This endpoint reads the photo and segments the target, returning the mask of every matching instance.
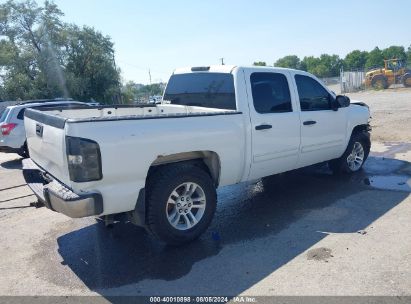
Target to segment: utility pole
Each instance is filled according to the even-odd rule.
[[[150,90],[149,89],[148,96],[148,102],[150,101],[150,97],[152,94],[151,90],[151,86],[152,82],[151,73],[150,69],[148,70],[149,76]]]
[[[221,65],[224,65],[224,58],[220,58],[221,62]]]

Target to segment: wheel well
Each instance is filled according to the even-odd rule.
[[[356,133],[364,133],[368,134],[367,139],[368,137],[368,141],[367,144],[369,149],[371,145],[370,137],[369,139],[369,133],[371,130],[371,126],[368,124],[362,124],[360,125],[355,126],[352,132],[351,136]]]
[[[164,166],[178,163],[183,162],[188,162],[200,167],[210,175],[216,187],[218,186],[220,177],[220,161],[219,157],[216,152],[210,151],[195,151],[191,152],[186,152],[168,155],[159,155],[156,160],[152,163],[150,167],[147,175],[147,179],[154,173],[161,169]]]
[[[362,125],[358,125],[353,128],[352,134],[356,133],[357,132],[369,132],[370,130],[370,125],[368,124],[360,124]]]

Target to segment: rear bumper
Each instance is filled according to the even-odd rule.
[[[23,162],[23,174],[28,185],[40,201],[45,204],[46,207],[52,210],[66,215],[73,218],[77,218],[103,214],[103,200],[101,194],[96,192],[77,194],[58,181],[51,178],[30,159],[25,159]]]

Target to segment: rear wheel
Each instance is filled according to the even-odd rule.
[[[357,132],[352,135],[346,150],[340,158],[329,161],[329,166],[332,171],[336,174],[345,173],[353,173],[358,171],[361,169],[369,154],[370,148],[370,141],[369,137],[366,133],[362,132]]]
[[[159,170],[149,178],[149,188],[147,197],[148,219],[148,229],[155,237],[171,245],[177,245],[189,242],[199,237],[208,227],[213,217],[216,207],[216,191],[210,175],[201,168],[193,164],[178,164],[174,165],[165,166]]]
[[[380,75],[373,77],[373,78],[371,82],[372,87],[375,89],[387,89],[389,85],[388,86],[388,82],[386,78],[386,77]]]
[[[411,87],[411,74],[405,74],[402,79],[403,85],[406,87]]]

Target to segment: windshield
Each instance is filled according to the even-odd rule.
[[[9,108],[6,108],[1,111],[0,112],[0,123],[5,121],[8,114],[10,110]]]
[[[168,100],[171,104],[175,104],[193,106],[199,106],[203,107],[235,110],[236,106],[233,77],[231,74],[219,73],[189,73],[187,74],[180,74],[172,75],[168,83],[164,96],[164,100]]]

